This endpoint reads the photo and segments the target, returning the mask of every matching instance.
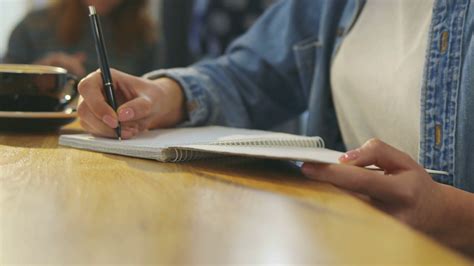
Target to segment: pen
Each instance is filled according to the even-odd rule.
[[[433,175],[442,175],[449,176],[449,173],[445,171],[435,170],[425,168],[425,171],[430,174]],[[373,166],[369,166],[365,167],[366,169],[378,171],[384,171],[384,170],[378,167],[371,165]]]
[[[112,107],[114,111],[117,111],[117,106],[112,79],[108,62],[107,56],[107,52],[105,47],[105,43],[103,37],[100,21],[94,6],[89,6],[89,16],[92,28],[99,63],[105,92],[108,104]],[[118,140],[121,140],[121,126],[119,121],[118,125],[115,129]]]

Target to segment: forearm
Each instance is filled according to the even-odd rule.
[[[188,120],[184,125],[197,126],[211,124],[241,127],[268,128],[296,116],[306,110],[309,86],[302,86],[299,70],[304,67],[295,56],[294,46],[315,39],[319,34],[319,28],[320,14],[315,11],[322,10],[324,1],[308,0],[281,1],[267,10],[253,26],[253,27],[231,45],[224,56],[217,59],[198,63],[188,68],[165,70],[158,71],[146,74],[145,78],[154,79],[162,77],[169,77],[179,82],[185,94],[188,116]],[[304,58],[312,62],[314,58]],[[310,45],[306,45],[310,49],[314,48]],[[270,39],[272,42],[261,41]],[[310,53],[306,50],[306,57]],[[297,54],[303,55],[301,51]]]
[[[442,214],[443,220],[442,218],[443,224],[436,231],[431,233],[432,236],[451,247],[461,251],[469,256],[474,257],[474,194],[445,185],[440,185],[444,196],[444,213]]]
[[[163,79],[176,81],[183,95],[183,101],[186,119],[178,126],[202,126],[208,124],[218,124],[215,118],[219,113],[220,104],[213,85],[209,82],[209,78],[201,73],[190,67],[191,68],[181,68],[165,70],[160,70],[148,73],[143,77],[148,79],[157,81]]]

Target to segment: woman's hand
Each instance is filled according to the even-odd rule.
[[[428,233],[436,231],[443,218],[444,204],[441,185],[433,181],[430,175],[408,155],[376,139],[373,139],[364,144],[361,148],[349,152],[340,158],[341,164],[337,165],[309,164],[303,164],[302,171],[310,178],[333,184],[349,191],[354,192],[378,208],[415,228]],[[369,170],[362,167],[376,165],[386,172]]]
[[[54,66],[65,68],[69,72],[79,77],[83,77],[86,73],[86,68],[85,70],[84,64],[87,58],[86,54],[81,52],[74,54],[69,54],[61,52],[53,52],[55,53],[50,53],[44,57],[34,62],[34,64]]]
[[[123,139],[129,139],[135,136],[141,132],[153,128],[171,127],[181,122],[184,118],[184,98],[182,90],[178,83],[168,78],[164,78],[153,81],[129,75],[119,71],[111,69],[116,96],[119,107],[116,114],[108,104],[104,95],[101,75],[100,71],[93,72],[81,81],[78,87],[79,92],[83,98],[78,107],[78,112],[81,124],[84,129],[97,136],[108,137],[115,137],[115,133],[114,128],[118,127],[118,122],[121,121],[122,133]]]
[[[442,242],[465,253],[470,256],[474,257],[474,200],[474,194],[435,182],[425,170],[406,154],[376,139],[373,139],[364,144],[361,148],[348,152],[340,158],[341,164],[335,165],[305,163],[302,168],[303,173],[310,178],[329,183],[349,191],[378,208],[412,227],[428,234]],[[385,172],[369,170],[363,167],[375,164]]]

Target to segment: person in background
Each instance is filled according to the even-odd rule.
[[[249,29],[257,19],[275,0],[163,0],[162,13],[162,23],[163,29],[164,45],[166,52],[163,59],[165,68],[178,67],[182,67],[187,66],[201,59],[208,58],[214,58],[223,54],[225,50],[231,42]]]
[[[119,100],[120,106],[117,113],[107,104],[102,93],[102,81],[99,73],[93,73],[81,81],[78,90],[85,99],[77,108],[83,127],[94,135],[113,137],[119,120],[122,126],[122,137],[131,138],[148,129],[179,126],[223,125],[250,128],[267,129],[280,121],[309,110],[307,135],[323,137],[327,148],[345,151],[338,165],[304,163],[301,170],[308,178],[332,184],[348,191],[412,227],[474,258],[474,0],[390,0],[282,0],[270,8],[245,35],[237,39],[220,58],[202,61],[187,68],[159,70],[138,78],[118,71],[112,71],[117,90],[124,92]],[[445,171],[448,175],[430,176],[424,168]],[[374,171],[364,168],[371,165],[379,166],[384,172]]]
[[[98,68],[98,62],[88,16],[88,5],[94,5],[100,16],[106,42],[111,66],[136,75],[140,75],[158,67],[158,56],[159,50],[155,27],[151,19],[146,12],[147,0],[60,0],[56,4],[45,9],[34,11],[26,16],[16,27],[11,34],[5,59],[5,63],[34,64],[63,67],[73,74],[82,77],[87,73],[94,71]]]

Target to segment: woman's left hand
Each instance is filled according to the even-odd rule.
[[[357,194],[376,207],[417,229],[429,233],[436,232],[443,220],[443,212],[445,205],[443,198],[443,189],[441,185],[433,181],[430,175],[408,155],[376,139],[373,139],[364,144],[361,148],[348,152],[340,158],[341,164],[315,164],[305,163],[302,168],[303,173],[309,178],[329,183]],[[376,165],[384,171],[375,171],[364,168],[364,166]]]

